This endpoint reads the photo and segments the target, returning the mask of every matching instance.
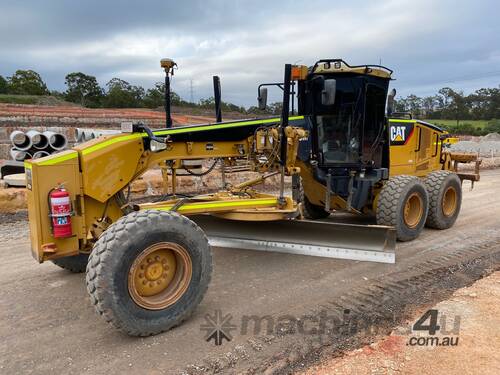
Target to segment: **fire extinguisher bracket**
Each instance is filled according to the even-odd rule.
[[[69,212],[69,215],[64,213],[65,214],[53,214],[49,213],[48,216],[52,218],[55,217],[61,217],[70,216],[74,216],[76,215],[75,210],[74,212],[73,210]]]

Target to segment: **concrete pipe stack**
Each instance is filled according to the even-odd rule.
[[[76,128],[75,133],[76,143],[81,143],[97,138],[101,136],[117,134],[118,134],[122,131],[118,130],[106,129],[107,130],[101,129]]]
[[[42,132],[32,129],[25,132],[18,130],[13,131],[10,136],[10,139],[12,146],[10,150],[11,159],[18,161],[23,161],[31,158],[35,159],[47,156],[53,153],[63,150],[67,147],[68,143],[67,137],[63,134],[51,131],[46,131]]]

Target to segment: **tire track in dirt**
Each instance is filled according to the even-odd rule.
[[[0,267],[0,281],[4,286],[0,291],[0,333],[4,339],[0,342],[0,372],[45,374],[85,372],[110,375],[142,372],[203,374],[216,372],[235,373],[288,372],[330,350],[334,353],[370,340],[370,336],[353,333],[338,336],[325,334],[324,341],[285,330],[269,335],[235,335],[232,341],[219,347],[204,341],[200,329],[204,316],[220,308],[238,318],[245,314],[269,315],[276,317],[287,313],[298,317],[317,314],[321,309],[342,320],[345,309],[350,309],[349,316],[362,318],[373,314],[377,329],[384,334],[394,322],[393,316],[403,317],[405,310],[446,294],[459,285],[470,282],[497,266],[500,236],[500,179],[498,171],[486,171],[473,191],[465,187],[462,212],[455,226],[447,231],[425,230],[419,240],[397,245],[397,265],[389,265],[346,261],[280,254],[259,254],[249,251],[214,249],[215,267],[212,283],[205,298],[193,316],[181,326],[164,334],[145,339],[132,339],[117,333],[96,316],[88,300],[82,275],[71,275],[49,263],[39,265],[31,258],[26,221],[0,218],[0,232],[5,240],[0,243],[0,252],[4,257]]]

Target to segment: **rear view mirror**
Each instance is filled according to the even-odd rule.
[[[336,86],[336,80],[334,79],[326,79],[324,82],[324,86],[322,91],[321,92],[321,101],[322,105],[326,106],[333,105],[335,102]]]
[[[258,108],[261,110],[265,110],[267,106],[267,95],[268,91],[267,88],[263,87],[262,86],[259,90],[258,104]]]

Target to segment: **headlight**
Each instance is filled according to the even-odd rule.
[[[151,140],[150,143],[150,148],[152,152],[156,152],[161,151],[166,149],[166,143],[160,142],[154,141],[156,140]]]

